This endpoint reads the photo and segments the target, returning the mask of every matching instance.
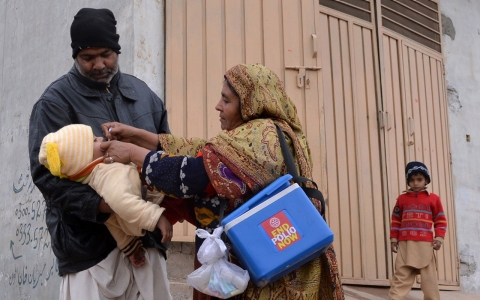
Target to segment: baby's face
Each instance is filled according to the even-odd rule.
[[[103,137],[94,137],[94,143],[93,156],[93,160],[97,159],[98,158],[103,156],[104,154],[100,147],[101,143],[105,140],[104,139]]]

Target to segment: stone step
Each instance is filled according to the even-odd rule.
[[[170,283],[170,287],[173,300],[192,300],[193,290],[186,282],[187,275],[194,271],[194,262],[195,246],[193,242],[171,242],[167,252],[167,272]]]
[[[184,282],[170,282],[170,289],[173,300],[192,300],[193,288],[189,286]]]

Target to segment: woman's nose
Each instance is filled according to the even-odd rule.
[[[217,111],[221,111],[222,109],[221,104],[221,100],[216,104],[215,108]]]

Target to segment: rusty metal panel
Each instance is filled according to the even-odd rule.
[[[284,61],[281,65],[282,71],[284,74],[284,83],[287,93],[295,104],[302,124],[305,124],[305,107],[303,99],[304,97],[304,89],[297,87],[297,77],[298,71],[294,70],[288,70],[284,71],[285,66],[297,66],[304,65],[303,58],[303,38],[302,29],[303,25],[301,16],[302,12],[300,4],[300,1],[290,1],[282,1],[283,6],[281,18],[284,24],[289,24],[289,26],[285,26],[283,32],[283,38],[282,47],[286,50],[284,54]]]
[[[403,35],[409,39],[416,41],[441,53],[440,15],[438,3],[428,0],[381,0],[381,8],[382,24],[384,27]]]
[[[344,13],[362,19],[366,21],[371,22],[372,18],[372,14],[371,9],[372,11],[370,0],[319,0],[320,4],[324,6]]]
[[[402,102],[402,96],[404,93],[400,80],[401,73],[400,63],[399,42],[395,39],[390,38],[387,36],[383,36],[383,42],[384,74],[385,82],[383,99],[385,104],[385,113],[383,114],[384,122],[384,129],[387,133],[386,144],[386,152],[389,153],[387,162],[389,194],[390,203],[388,213],[392,210],[398,193],[406,188],[405,175],[405,167],[406,163],[405,158],[404,127],[403,118],[404,114]]]
[[[444,244],[441,250],[437,252],[437,265],[440,288],[459,287],[454,204],[451,186],[451,174],[449,158],[449,147],[448,124],[446,109],[445,86],[442,57],[438,54],[414,43],[407,41],[398,35],[390,33],[384,33],[382,37],[383,41],[384,76],[384,97],[385,109],[392,127],[384,130],[386,143],[389,196],[388,202],[389,212],[393,209],[397,195],[407,188],[405,180],[404,169],[406,162],[414,160],[423,161],[430,169],[432,181],[429,186],[429,190],[439,195],[442,201],[449,224]],[[396,258],[393,254],[392,261]]]
[[[445,197],[443,204],[448,213],[447,218],[449,225],[447,235],[448,243],[445,243],[442,251],[444,251],[443,260],[445,265],[444,269],[440,268],[438,269],[440,284],[449,285],[460,286],[459,269],[459,255],[457,247],[456,221],[455,216],[455,206],[452,188],[452,176],[450,156],[450,144],[448,120],[448,112],[445,83],[444,66],[442,61],[435,60],[436,67],[432,73],[433,85],[435,91],[434,96],[438,90],[438,104],[434,106],[435,119],[435,128],[439,128],[435,132],[435,140],[437,152],[437,156],[438,178],[444,180],[437,185],[438,190],[441,197]]]
[[[218,113],[214,108],[220,98],[220,93],[223,75],[225,68],[225,49],[223,46],[223,42],[226,33],[221,16],[224,9],[223,0],[210,0],[205,2],[205,52],[205,61],[204,63],[206,67],[205,71],[198,80],[202,80],[206,86],[206,94],[203,96],[206,103],[204,115],[200,114],[194,117],[197,119],[204,118],[206,123],[206,137],[209,138],[214,136],[219,131],[219,117]],[[205,76],[206,73],[211,79]],[[186,136],[192,136],[191,134]]]
[[[314,55],[318,45],[315,19],[319,4],[314,0],[196,0],[192,1],[180,0],[168,0],[166,4],[167,19],[166,24],[167,39],[166,46],[166,101],[172,133],[183,136],[209,138],[217,134],[220,129],[218,115],[214,108],[219,99],[224,74],[227,69],[239,63],[262,63],[272,69],[284,81],[287,92],[297,106],[300,118],[312,147],[315,178],[322,188],[326,186],[324,147],[322,149],[323,133],[323,116],[319,116],[321,108],[320,89],[321,81],[317,70],[319,55]],[[175,228],[175,239],[185,240],[189,238],[193,241],[194,229],[182,224]],[[300,88],[297,84],[298,70],[286,69],[289,65],[313,67],[302,80],[309,82]]]
[[[320,16],[322,65],[324,101],[327,173],[328,181],[328,215],[329,223],[337,237],[335,244],[343,281],[347,283],[364,283],[375,284],[387,278],[386,242],[381,179],[381,166],[377,117],[377,78],[375,69],[376,59],[375,34],[371,25],[357,22],[321,11]]]
[[[226,70],[236,65],[240,62],[244,62],[245,58],[244,23],[243,0],[230,0],[223,2],[225,7],[224,16],[224,24],[220,25],[225,28],[225,38],[223,42],[225,49],[225,54]],[[219,46],[220,44],[213,46]]]
[[[393,263],[388,240],[391,208],[397,195],[405,188],[404,167],[409,159],[427,160],[432,170],[432,189],[443,197],[450,226],[444,248],[439,256],[439,277],[442,285],[458,285],[457,255],[449,161],[444,160],[449,155],[447,115],[443,66],[438,52],[405,43],[400,35],[378,33],[374,23],[365,21],[320,5],[317,0],[167,0],[166,101],[172,132],[179,135],[209,138],[219,132],[218,113],[213,109],[219,98],[224,71],[238,63],[262,63],[274,70],[284,82],[287,92],[297,106],[299,116],[310,143],[314,165],[314,177],[327,199],[327,220],[335,235],[335,246],[344,283],[388,285]],[[185,224],[175,226],[175,240],[193,240],[194,228]],[[384,77],[380,83],[380,69]],[[377,46],[377,36],[382,38]]]
[[[198,137],[206,137],[205,118],[203,117],[210,108],[206,106],[205,96],[206,92],[205,75],[206,70],[205,63],[205,50],[206,46],[205,39],[205,3],[202,1],[186,1],[186,10],[185,14],[186,24],[186,38],[185,42],[186,58],[185,64],[186,68],[186,115],[184,116],[186,120],[187,136]]]
[[[166,99],[171,99],[175,95],[175,101],[165,101],[167,110],[170,116],[175,115],[184,116],[186,113],[186,91],[185,87],[186,79],[185,73],[186,69],[184,55],[186,51],[186,46],[184,40],[184,35],[186,22],[185,15],[185,5],[184,1],[167,1],[166,6],[166,44],[170,46],[166,48],[166,74],[165,78],[166,86]],[[171,130],[177,134],[186,134],[186,126],[181,118],[173,118],[169,117],[169,123]]]
[[[264,64],[277,74],[282,80],[285,80],[284,73],[285,67],[284,63],[283,34],[284,25],[282,21],[282,1],[278,0],[263,0],[262,12],[263,20],[263,38],[264,60]]]
[[[358,156],[360,175],[357,179],[359,186],[359,206],[364,209],[366,214],[371,212],[371,219],[366,216],[361,224],[365,224],[363,236],[367,240],[364,266],[367,276],[367,283],[380,282],[388,279],[386,253],[386,244],[385,229],[382,188],[381,181],[381,155],[379,145],[379,129],[377,119],[378,104],[379,100],[377,91],[379,80],[375,67],[378,62],[378,55],[375,42],[375,32],[370,28],[366,28],[358,25],[354,27],[358,34],[354,34],[354,38],[358,40],[355,50],[356,76],[355,80],[356,84],[357,106],[357,135],[359,152]],[[373,243],[367,243],[370,239]]]
[[[327,187],[325,141],[324,112],[323,109],[323,92],[322,69],[316,71],[312,70],[306,71],[306,85],[304,89],[304,102],[302,109],[299,113],[303,122],[303,127],[309,142],[313,164],[313,177],[321,191],[326,191]],[[320,21],[319,6],[318,1],[301,1],[302,21],[303,49],[303,64],[309,66],[322,67],[322,60],[319,43],[319,37],[321,29],[319,25]],[[287,53],[288,49],[284,51]]]
[[[439,195],[442,201],[449,225],[443,247],[437,254],[439,284],[447,286],[459,286],[459,278],[457,264],[458,254],[456,244],[455,213],[454,209],[453,196],[451,189],[450,154],[448,128],[448,119],[446,111],[446,101],[442,58],[425,51],[414,43],[403,42],[403,47],[408,56],[403,58],[413,62],[408,64],[409,68],[404,72],[409,74],[411,86],[416,87],[412,89],[410,102],[407,109],[405,118],[414,118],[414,143],[408,146],[415,150],[406,152],[415,156],[407,156],[407,160],[421,160],[430,168],[432,182],[429,186],[429,190]]]
[[[186,71],[186,56],[187,48],[185,31],[187,31],[186,4],[184,1],[167,1],[166,6],[166,44],[170,46],[166,48],[166,70],[165,83],[166,89],[165,93],[167,101],[165,101],[167,110],[169,115],[169,123],[172,133],[180,135],[187,135],[188,129],[185,119],[187,115],[187,93],[186,84],[187,80]],[[185,222],[178,223],[173,226],[173,241],[194,241],[195,235],[195,227]],[[172,119],[171,115],[180,117]]]
[[[319,35],[320,50],[322,55],[322,68],[323,94],[325,137],[325,152],[329,148],[335,147],[335,128],[330,125],[334,123],[333,113],[332,115],[333,107],[332,99],[334,99],[333,86],[333,79],[331,75],[333,71],[331,61],[332,53],[330,45],[330,34],[329,25],[330,21],[328,15],[320,13],[319,22],[319,28],[323,28],[323,34]],[[330,150],[326,162],[326,168],[328,172],[326,179],[327,183],[327,188],[323,191],[327,204],[327,208],[326,215],[328,223],[335,236],[334,244],[336,248],[337,259],[341,262],[343,258],[341,249],[342,245],[339,241],[340,215],[338,202],[332,201],[329,199],[338,199],[338,190],[335,185],[338,177],[335,162],[337,161],[336,152]],[[342,270],[343,263],[339,263],[340,270]]]
[[[245,20],[245,32],[248,34],[245,34],[245,63],[254,63],[265,64],[264,59],[264,46],[263,39],[264,33],[261,29],[263,26],[263,5],[262,1],[254,0],[244,0]]]

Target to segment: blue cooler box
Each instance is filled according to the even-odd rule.
[[[244,204],[223,219],[221,223],[231,243],[236,256],[249,273],[251,279],[258,287],[262,287],[290,272],[323,253],[333,241],[334,237],[332,232],[314,206],[298,184],[290,185],[289,180],[293,177],[287,174],[276,180]]]

